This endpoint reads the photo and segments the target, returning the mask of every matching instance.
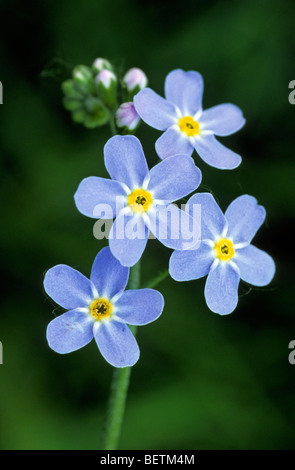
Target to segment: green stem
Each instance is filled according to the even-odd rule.
[[[111,114],[109,123],[110,125],[110,130],[112,134],[112,136],[113,136],[117,135],[117,130],[115,122],[115,114],[114,110]]]
[[[103,438],[103,450],[116,450],[120,436],[123,420],[128,389],[130,379],[131,367],[127,367],[125,368],[115,368],[113,374],[111,385],[109,401]],[[140,260],[136,265],[131,268],[128,286],[129,289],[137,289],[140,285]],[[136,327],[132,326],[131,329],[134,335],[136,334]]]
[[[130,270],[130,272],[128,284],[128,289],[138,289],[140,285],[141,266],[139,260]]]
[[[166,270],[160,272],[152,279],[144,285],[144,287],[149,288],[153,288],[155,287],[161,282],[169,276],[169,272],[167,268]]]

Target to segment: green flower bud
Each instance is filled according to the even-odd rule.
[[[93,62],[92,66],[92,70],[95,75],[96,75],[102,71],[103,70],[108,70],[112,71],[113,69],[112,65],[111,64],[107,59],[102,58],[98,58]]]
[[[83,107],[83,103],[81,100],[77,100],[66,97],[63,100],[63,104],[66,110],[67,109],[69,111],[74,111]]]
[[[90,96],[88,96],[85,101],[84,104],[87,115],[84,124],[86,127],[91,128],[97,127],[105,124],[109,121],[110,115],[108,110],[101,101],[100,99]]]
[[[74,122],[79,123],[84,123],[85,119],[86,119],[87,115],[86,111],[83,108],[72,113],[72,118]]]
[[[78,65],[80,66],[75,67],[73,71],[73,79],[77,89],[78,90],[84,93],[92,94],[95,93],[95,88],[93,76],[90,68],[83,65]]]
[[[65,81],[64,81],[61,86],[63,93],[69,98],[75,99],[80,100],[78,99],[83,99],[83,93],[82,93],[78,90],[77,89],[74,81],[70,79]]]
[[[101,126],[105,124],[109,121],[109,113],[107,109],[105,108],[100,108],[93,114],[88,114],[84,122],[85,127],[90,128],[95,128]]]

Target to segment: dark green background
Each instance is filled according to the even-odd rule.
[[[204,108],[224,102],[232,102],[241,107],[248,122],[242,131],[221,141],[243,156],[242,164],[235,171],[221,171],[207,166],[194,154],[203,174],[202,191],[213,191],[223,210],[237,196],[247,193],[255,196],[267,211],[267,220],[253,241],[257,246],[267,251],[276,259],[277,271],[274,281],[266,288],[251,288],[242,282],[238,308],[230,316],[220,317],[206,307],[203,291],[206,279],[180,284],[168,278],[158,287],[165,297],[166,305],[162,317],[153,324],[140,328],[138,336],[142,356],[133,369],[120,449],[294,449],[295,426],[295,367],[288,363],[288,344],[295,336],[294,308],[294,231],[291,227],[294,211],[294,137],[295,107],[288,103],[288,83],[295,78],[294,43],[294,2],[269,0],[231,1],[93,1],[12,1],[1,2],[0,78],[4,91],[4,104],[0,106],[1,190],[1,282],[0,339],[3,344],[4,362],[0,367],[0,448],[5,449],[100,449],[100,437],[112,369],[101,357],[94,342],[78,352],[63,356],[50,351],[45,338],[46,326],[55,314],[61,313],[44,294],[42,283],[45,271],[57,263],[69,264],[89,276],[93,258],[106,241],[98,241],[91,235],[94,221],[81,215],[74,206],[73,195],[82,178],[92,175],[107,176],[103,161],[103,147],[110,135],[108,126],[91,131],[73,123],[61,104],[60,82],[69,77],[76,64],[90,65],[96,57],[107,57],[122,71],[137,65],[146,72],[151,87],[162,95],[165,76],[174,68],[200,71],[205,81]],[[151,240],[143,257],[143,282],[167,267],[170,250]],[[142,124],[138,132],[151,167],[157,160],[153,144],[160,133]]]

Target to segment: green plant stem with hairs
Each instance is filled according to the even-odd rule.
[[[121,431],[125,408],[131,370],[130,366],[125,368],[115,368],[113,374],[107,413],[103,437],[103,450],[116,450],[118,443]],[[138,289],[140,285],[140,260],[136,265],[131,268],[128,286],[129,289]],[[129,326],[135,337],[137,328],[136,326]]]
[[[111,384],[109,400],[104,429],[102,443],[102,450],[116,450],[117,448],[121,432],[130,379],[131,369],[129,366],[124,368],[115,368],[113,374]],[[128,285],[128,289],[140,289],[141,265],[141,261],[137,261],[139,262],[130,269],[130,275]],[[161,272],[144,286],[150,288],[154,287],[168,276],[168,270],[166,270]],[[110,121],[110,129],[113,135],[116,135],[115,114],[112,113]],[[129,327],[135,337],[136,335],[137,327],[133,325]]]

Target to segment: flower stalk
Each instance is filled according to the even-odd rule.
[[[110,394],[102,442],[102,450],[116,450],[117,448],[121,432],[125,409],[128,390],[130,381],[131,367],[127,367],[123,368],[115,368],[113,374],[110,391]],[[138,289],[140,285],[140,260],[136,265],[131,268],[128,286],[128,289]],[[136,335],[137,326],[132,325],[130,328],[134,336]]]

